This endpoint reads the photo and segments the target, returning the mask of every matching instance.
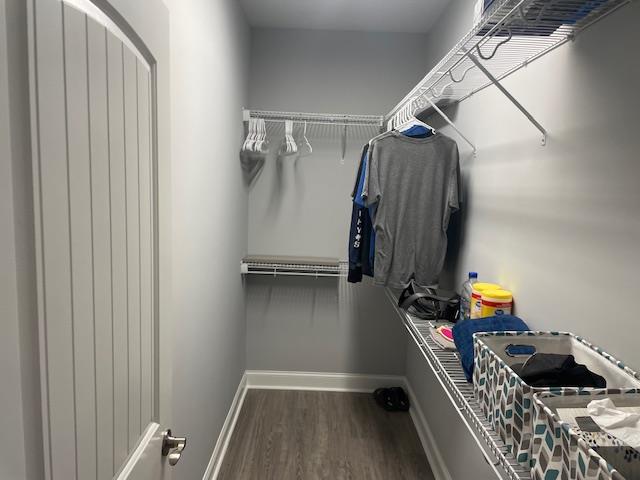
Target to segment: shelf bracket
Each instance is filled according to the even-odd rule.
[[[471,146],[474,155],[478,154],[477,153],[477,149],[474,143],[470,140],[462,133],[445,113],[434,103],[428,95],[423,95],[426,100],[443,119],[463,138],[467,144]]]
[[[547,138],[547,131],[515,97],[501,84],[499,80],[492,75],[476,56],[469,52],[468,57],[487,77],[527,118],[542,134],[541,144],[546,146]]]

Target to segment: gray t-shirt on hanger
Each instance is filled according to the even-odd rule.
[[[436,284],[443,267],[447,246],[447,236],[446,232],[451,214],[460,207],[459,156],[456,141],[437,133],[429,138],[410,138],[394,130],[375,139],[371,144],[363,193],[369,206],[376,204],[373,223],[376,234],[374,273],[374,284],[403,289],[411,279],[424,286]]]

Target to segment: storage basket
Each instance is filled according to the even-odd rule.
[[[533,387],[527,384],[511,369],[511,365],[523,362],[522,356],[512,356],[507,353],[509,347],[533,346],[536,352],[545,353],[572,354],[577,362],[586,365],[591,371],[605,377],[609,389],[632,388],[640,388],[640,376],[604,351],[572,333],[559,332],[524,331],[526,332],[505,332],[475,333],[474,338],[475,365],[473,378],[474,392],[486,417],[519,463],[527,468],[531,466],[531,457],[533,430],[533,394],[538,393],[549,392],[556,395],[593,390],[592,388],[563,387]]]
[[[551,393],[538,393],[534,395],[534,431],[532,453],[532,479],[537,480],[553,479],[574,480],[625,480],[624,476],[604,459],[580,434],[578,427],[562,420],[557,412],[557,408],[585,408],[591,400],[610,397],[617,406],[640,406],[640,389],[599,389],[586,392],[566,392],[561,396]],[[637,469],[640,462],[634,450],[624,445],[620,440],[607,436],[607,444],[614,447],[613,453],[629,466],[634,462],[633,468]],[[631,476],[625,479],[631,480]]]

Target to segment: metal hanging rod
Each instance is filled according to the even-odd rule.
[[[257,110],[243,109],[243,120],[247,121],[251,118],[261,118],[269,122],[283,122],[287,120],[303,123],[304,122],[312,124],[348,126],[369,126],[382,127],[383,123],[383,116],[379,115],[364,115],[342,114],[316,113],[294,112]]]
[[[495,0],[483,17],[407,95],[386,115],[385,120],[389,120],[411,103],[421,99],[440,105],[460,102],[477,92],[491,85],[496,85],[543,135],[543,145],[546,139],[546,129],[499,83],[502,79],[574,38],[579,33],[631,1],[627,0],[557,0],[550,2],[539,0]]]

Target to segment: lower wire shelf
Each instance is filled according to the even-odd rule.
[[[441,385],[489,463],[493,468],[498,478],[507,478],[511,480],[531,480],[530,471],[518,464],[505,445],[485,418],[480,406],[475,398],[472,384],[467,382],[457,352],[444,350],[431,338],[430,329],[435,326],[436,322],[420,319],[411,315],[398,307],[396,294],[390,289],[386,289],[386,293],[403,324],[417,345]],[[437,322],[439,326],[444,322]]]
[[[242,274],[270,275],[271,276],[290,276],[329,277],[346,277],[348,273],[348,263],[333,258],[315,257],[277,256],[265,256],[251,255],[246,257],[242,260],[240,269]]]

